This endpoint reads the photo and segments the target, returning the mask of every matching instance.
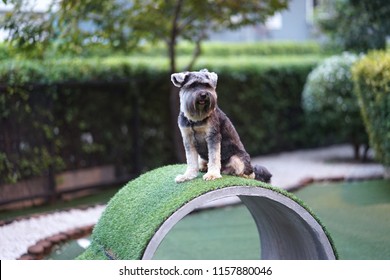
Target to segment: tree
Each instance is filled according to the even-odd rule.
[[[47,13],[40,15],[28,12],[24,9],[27,0],[3,0],[3,2],[16,4],[14,10],[6,14],[4,20],[0,23],[0,27],[10,31],[9,40],[19,47],[34,47],[39,46],[43,49],[54,44],[60,48],[70,49],[76,52],[89,45],[98,44],[105,44],[115,49],[130,51],[144,42],[164,42],[167,47],[167,54],[169,58],[169,73],[191,69],[201,52],[201,43],[206,39],[211,31],[217,31],[223,29],[236,29],[245,26],[263,22],[277,11],[287,8],[288,0],[248,0],[244,1],[228,0],[111,0],[104,1],[96,0],[79,1],[75,0],[63,0],[50,6]],[[172,86],[170,101],[176,156],[179,161],[184,161],[184,154],[181,142],[181,138],[177,125],[177,118],[179,110],[179,102],[177,89]],[[176,52],[177,44],[180,39],[188,40],[194,43],[194,50],[189,64],[183,69],[178,69]]]
[[[344,50],[359,52],[366,52],[371,49],[386,49],[386,37],[390,35],[390,1],[386,0],[334,0],[325,2],[317,8],[317,23],[321,31],[329,36],[333,45]]]

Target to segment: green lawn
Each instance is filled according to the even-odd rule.
[[[245,206],[241,205],[239,206],[203,211],[187,216],[172,229],[163,241],[155,254],[154,259],[244,259],[258,259],[260,255],[260,244],[256,226],[250,214]]]
[[[390,181],[373,181],[350,183],[315,185],[308,187],[297,192],[296,195],[307,203],[320,218],[330,232],[333,238],[341,259],[385,259],[390,260]]]

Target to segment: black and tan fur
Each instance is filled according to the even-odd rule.
[[[177,176],[175,181],[179,183],[193,179],[198,176],[198,171],[207,172],[203,177],[206,181],[221,178],[221,173],[256,179],[265,182],[269,182],[272,175],[263,167],[257,166],[253,167],[251,163],[249,154],[246,152],[237,132],[229,119],[217,105],[217,96],[216,89],[218,77],[216,73],[204,69],[197,72],[190,72],[176,73],[171,75],[171,79],[174,85],[180,88],[180,112],[178,120],[179,127],[182,135],[186,154],[187,166],[185,173]]]

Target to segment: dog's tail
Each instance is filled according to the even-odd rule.
[[[253,168],[255,175],[255,179],[266,183],[270,183],[270,182],[272,175],[268,170],[268,169],[262,166],[258,165],[254,165]]]

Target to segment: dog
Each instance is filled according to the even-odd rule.
[[[214,180],[222,177],[221,174],[228,174],[257,180],[269,183],[272,176],[266,168],[261,166],[252,166],[249,154],[246,151],[232,123],[226,115],[217,105],[217,95],[216,91],[218,76],[216,73],[204,69],[197,72],[187,72],[175,73],[171,75],[171,80],[174,86],[180,88],[180,111],[178,119],[178,123],[183,140],[185,150],[187,165],[185,173],[177,176],[174,180],[178,183],[184,182],[196,178],[199,171],[206,172],[203,177],[204,180]]]

